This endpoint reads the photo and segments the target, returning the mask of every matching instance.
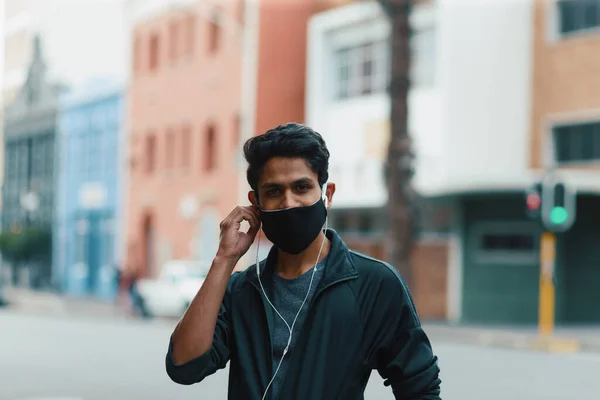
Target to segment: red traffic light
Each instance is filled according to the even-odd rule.
[[[528,209],[532,211],[535,210],[539,209],[541,205],[541,198],[539,194],[535,193],[529,193],[526,198],[526,202]]]

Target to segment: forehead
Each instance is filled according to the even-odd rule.
[[[259,179],[259,186],[266,183],[279,184],[288,184],[303,178],[308,178],[318,183],[318,177],[316,173],[312,171],[307,161],[302,158],[276,157],[273,157],[266,162],[263,168],[262,173]]]

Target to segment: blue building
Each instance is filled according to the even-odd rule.
[[[56,209],[53,240],[53,274],[55,282],[69,295],[114,299],[118,291],[117,270],[121,256],[122,192],[124,170],[123,151],[123,125],[125,114],[123,84],[97,80],[61,96],[58,116],[57,157],[56,165],[57,173]]]

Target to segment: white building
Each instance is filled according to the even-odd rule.
[[[495,1],[439,0],[419,3],[412,8],[411,23],[413,28],[412,47],[412,86],[409,97],[409,132],[414,141],[416,156],[414,185],[421,194],[429,198],[445,199],[454,217],[441,240],[436,238],[435,245],[446,245],[447,278],[446,317],[459,320],[462,310],[462,286],[463,256],[465,220],[462,215],[464,197],[478,193],[521,190],[534,181],[529,166],[529,144],[533,25],[532,2],[516,0]],[[389,137],[390,98],[386,90],[389,79],[389,45],[390,25],[378,1],[355,2],[312,17],[309,29],[307,62],[306,123],[324,135],[331,152],[330,179],[338,184],[333,204],[334,210],[365,213],[379,209],[387,203],[387,193],[383,178],[383,169]],[[360,220],[348,229],[372,234],[382,228],[384,219],[379,211],[379,217],[361,227]],[[427,247],[431,241],[421,241]]]
[[[414,31],[413,35],[412,88],[409,99],[409,127],[417,152],[415,185],[423,195],[435,195],[453,192],[522,186],[529,182],[528,161],[528,144],[531,59],[531,6],[517,0],[500,2],[439,0],[414,7],[411,21]],[[354,3],[316,15],[311,21],[309,34],[306,108],[308,124],[325,135],[332,152],[331,177],[340,184],[335,200],[338,207],[376,207],[386,204],[386,191],[380,176],[389,136],[389,115],[390,101],[385,89],[388,82],[389,49],[387,43],[391,28],[383,11],[376,1]],[[511,29],[507,31],[504,24],[511,20]]]

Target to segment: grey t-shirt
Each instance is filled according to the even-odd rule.
[[[274,272],[270,285],[271,301],[280,314],[291,327],[295,317],[310,288],[310,292],[293,328],[292,340],[289,348],[273,381],[271,389],[273,394],[273,399],[278,399],[280,388],[284,380],[288,364],[304,322],[306,318],[306,313],[322,277],[327,257],[326,257],[317,264],[312,284],[310,284],[314,268],[293,279],[284,279]],[[272,372],[275,373],[289,339],[289,329],[276,312],[272,309],[274,325],[272,335],[273,359]]]

